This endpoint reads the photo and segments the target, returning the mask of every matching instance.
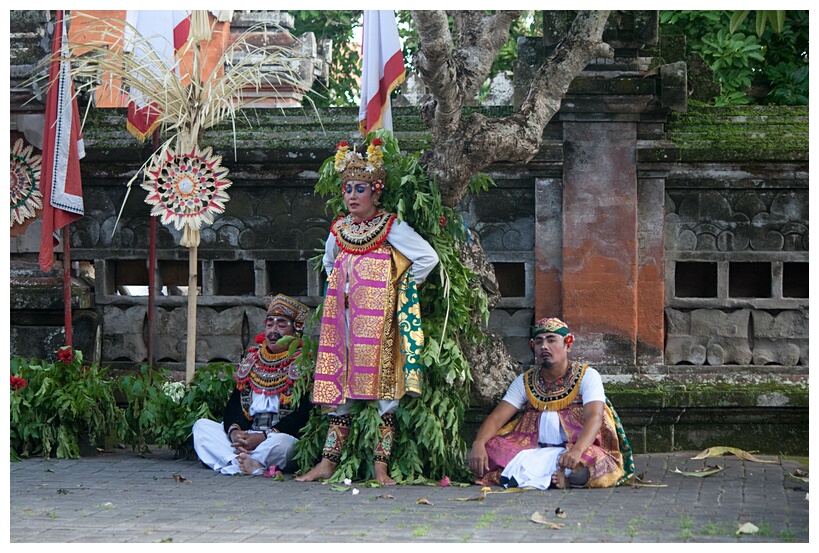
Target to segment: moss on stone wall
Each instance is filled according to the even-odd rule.
[[[808,390],[807,385],[770,382],[755,384],[733,384],[721,383],[666,385],[659,384],[655,385],[645,384],[638,385],[606,384],[606,394],[617,408],[702,408],[725,407],[774,407],[807,408],[809,403]]]
[[[718,107],[692,105],[687,112],[670,114],[667,126],[667,136],[682,153],[681,160],[707,159],[712,160],[744,160],[777,159],[785,161],[807,160],[809,147],[809,111],[807,107],[771,106],[744,106]]]

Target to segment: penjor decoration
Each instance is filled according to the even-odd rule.
[[[23,139],[17,139],[11,151],[11,180],[10,203],[10,226],[17,224],[22,224],[25,220],[36,216],[36,211],[43,208],[42,197],[38,188],[40,178],[41,156],[33,153],[33,145],[24,145]]]
[[[225,178],[229,170],[221,166],[221,157],[213,155],[210,146],[201,151],[197,145],[188,153],[177,153],[171,148],[154,156],[151,169],[147,171],[148,179],[140,186],[148,192],[145,202],[152,206],[151,215],[159,217],[162,224],[167,225],[173,224],[176,229],[186,231],[180,244],[186,246],[198,241],[195,237],[204,223],[213,224],[214,215],[223,213],[229,197],[225,190],[233,184]]]

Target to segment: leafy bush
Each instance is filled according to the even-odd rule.
[[[10,436],[12,459],[34,455],[42,455],[48,458],[55,454],[57,458],[76,458],[80,456],[80,440],[87,437],[91,446],[104,446],[106,439],[118,436],[123,427],[122,412],[117,407],[114,395],[115,384],[107,377],[107,369],[100,368],[97,364],[84,365],[82,353],[67,346],[58,350],[58,359],[53,362],[12,358],[10,364],[11,369]]]
[[[91,446],[106,447],[111,443],[122,443],[142,453],[148,452],[151,445],[183,451],[191,445],[192,426],[200,417],[221,421],[225,406],[234,387],[233,365],[229,363],[214,363],[198,369],[190,385],[172,380],[170,371],[142,366],[137,373],[123,376],[115,380],[108,377],[108,370],[96,365],[84,365],[82,352],[65,347],[58,351],[58,360],[53,362],[11,358],[10,447],[12,460],[35,455],[79,458],[81,439],[87,438]],[[126,402],[119,406],[115,398],[118,391]]]
[[[192,435],[192,425],[202,417],[221,422],[225,407],[235,384],[232,376],[234,366],[228,363],[214,363],[196,370],[190,385],[171,380],[170,372],[164,369],[152,369],[143,364],[138,374],[123,376],[119,381],[119,387],[127,402],[124,412],[126,427],[125,442],[141,452],[149,451],[148,445],[167,447],[178,452],[187,449]]]
[[[686,37],[687,50],[699,52],[704,60],[714,70],[716,80],[722,85],[722,93],[712,101],[719,106],[749,104],[808,105],[808,12],[804,10],[787,11],[781,31],[777,32],[772,25],[758,28],[753,17],[747,17],[732,33],[731,28],[732,11],[660,11],[660,32],[664,35],[682,35]]]

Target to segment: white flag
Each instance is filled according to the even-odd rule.
[[[392,124],[390,104],[390,93],[405,80],[405,68],[394,10],[364,10],[363,25],[362,71],[361,86],[361,104],[359,114],[359,124],[361,133],[366,136],[368,132],[381,128],[392,130]]]

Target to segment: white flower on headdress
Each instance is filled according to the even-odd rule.
[[[351,160],[353,153],[349,151],[349,144],[345,141],[341,141],[337,146],[337,151],[335,155],[334,169],[338,172],[343,171]]]

